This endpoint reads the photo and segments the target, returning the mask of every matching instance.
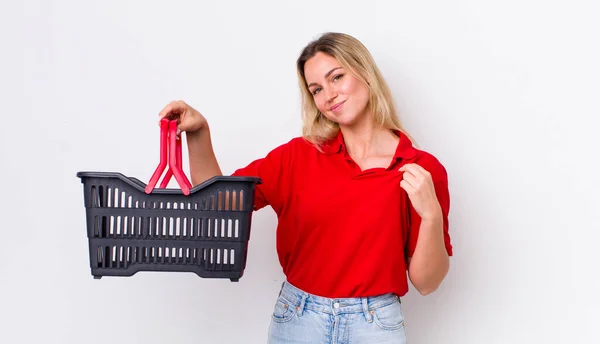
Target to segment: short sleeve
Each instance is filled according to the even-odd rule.
[[[449,256],[453,256],[453,249],[449,233],[449,223],[448,218],[450,207],[450,200],[448,184],[448,178],[446,170],[434,157],[432,162],[430,158],[422,163],[418,162],[417,163],[431,174],[437,198],[441,208],[443,219],[443,230],[445,247]],[[411,258],[414,253],[418,238],[421,222],[421,218],[410,203],[408,201],[409,207],[408,235],[406,249],[406,256]]]
[[[231,176],[237,176],[260,177],[261,183],[256,186],[255,193],[254,210],[258,210],[266,206],[271,205],[276,211],[281,203],[283,190],[282,186],[285,185],[284,181],[286,177],[290,159],[289,155],[290,147],[290,143],[286,143],[269,152],[266,156],[253,161],[246,166],[235,171]]]

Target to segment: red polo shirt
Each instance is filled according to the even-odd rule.
[[[263,183],[257,186],[254,207],[255,211],[270,204],[278,216],[276,246],[279,260],[288,281],[308,293],[331,298],[372,296],[392,292],[402,297],[408,290],[406,258],[413,255],[419,231],[420,219],[410,204],[407,193],[400,187],[402,173],[397,171],[405,163],[417,163],[431,173],[444,218],[444,234],[447,253],[453,255],[448,230],[449,194],[446,170],[436,158],[430,154],[415,148],[407,137],[398,133],[400,140],[391,165],[386,168],[375,168],[362,171],[348,154],[341,133],[320,151],[302,138],[296,138],[276,148],[264,157],[233,173],[238,176],[259,176]]]

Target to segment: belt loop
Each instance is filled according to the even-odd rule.
[[[308,295],[307,293],[303,293],[300,299],[299,305],[296,308],[296,309],[298,316],[302,316],[305,306]]]
[[[361,300],[362,304],[363,312],[367,321],[367,322],[371,323],[373,320],[372,314],[369,310],[368,303],[368,298],[366,297],[362,297]]]

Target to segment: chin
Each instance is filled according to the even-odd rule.
[[[360,120],[360,116],[358,116],[354,114],[345,114],[335,115],[331,114],[327,116],[330,120],[338,124],[338,125],[347,127],[356,125]]]

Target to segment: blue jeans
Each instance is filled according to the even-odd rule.
[[[268,344],[362,344],[371,343],[406,344],[406,336],[400,298],[395,295],[388,294],[372,297],[331,299],[306,293],[285,281],[273,311],[268,337]]]

